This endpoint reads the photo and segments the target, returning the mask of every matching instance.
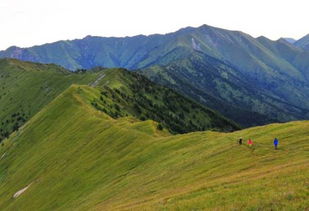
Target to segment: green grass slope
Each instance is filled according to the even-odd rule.
[[[257,127],[231,133],[207,132],[198,132],[179,135],[173,135],[157,129],[158,123],[151,121],[141,122],[131,117],[114,119],[93,107],[92,99],[100,96],[100,91],[92,87],[75,85],[71,87],[44,108],[0,146],[0,210],[154,210],[215,209],[220,210],[235,209],[258,210],[304,210],[308,208],[308,160],[309,121],[294,122]],[[254,149],[249,149],[246,145],[238,146],[236,140],[240,137],[254,139]],[[272,145],[272,140],[276,135],[280,140],[279,150],[275,151]],[[12,197],[23,188],[24,192],[16,198]]]
[[[20,61],[12,59],[2,59],[0,62],[0,141],[9,135],[12,131],[16,130],[41,109],[57,96],[74,83],[81,84],[87,84],[96,79],[98,73],[79,73],[73,74],[59,66],[50,64],[48,65]]]
[[[16,130],[47,104],[71,85],[73,84],[88,84],[101,90],[101,95],[91,101],[95,107],[104,111],[115,118],[131,115],[143,120],[152,119],[160,122],[159,129],[164,127],[175,133],[180,133],[210,129],[222,130],[227,131],[234,130],[239,128],[236,124],[217,113],[194,102],[185,98],[171,90],[155,84],[151,82],[144,77],[134,73],[130,73],[122,69],[109,69],[95,68],[90,71],[82,71],[73,73],[58,66],[50,64],[42,64],[26,62],[10,59],[0,60],[0,141]]]

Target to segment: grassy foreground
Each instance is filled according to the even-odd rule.
[[[309,121],[274,124],[230,133],[208,132],[197,132],[180,135],[173,135],[157,129],[157,123],[149,120],[142,122],[131,117],[114,119],[91,106],[92,99],[100,96],[100,91],[94,88],[76,85],[71,87],[40,111],[18,131],[12,134],[0,147],[0,210],[154,210],[189,210],[196,209],[239,210],[304,210],[309,208],[308,193],[309,159],[308,155],[309,145]],[[236,141],[241,135],[244,139],[251,137],[255,144],[252,150],[245,145],[239,146]],[[274,151],[271,140],[276,136],[280,141],[279,150]],[[14,198],[14,193],[28,186],[30,187],[18,197]]]

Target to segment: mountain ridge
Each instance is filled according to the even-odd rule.
[[[231,209],[238,207],[253,209],[306,209],[306,180],[308,173],[308,158],[305,153],[308,146],[308,121],[266,125],[230,133],[223,133],[208,131],[191,133],[180,135],[172,135],[158,130],[157,123],[150,121],[141,121],[128,117],[115,119],[103,112],[96,109],[92,104],[93,96],[101,94],[97,89],[86,85],[73,85],[62,93],[45,107],[20,129],[14,133],[0,145],[0,209],[16,210],[21,207],[28,210],[87,210],[91,209],[108,210],[148,209],[152,210],[163,209],[173,210],[178,209]],[[251,137],[254,141],[253,149],[237,143],[239,137]],[[280,139],[279,150],[274,150],[271,142],[274,136]]]
[[[0,141],[9,136],[12,132],[17,130],[32,117],[56,97],[66,89],[73,84],[95,87],[101,90],[101,94],[91,100],[93,104],[98,110],[103,110],[111,116],[115,118],[123,117],[130,115],[143,120],[150,119],[157,120],[160,124],[160,128],[164,128],[169,130],[173,133],[180,133],[196,131],[207,129],[226,130],[231,130],[240,129],[237,124],[227,119],[217,112],[199,104],[177,93],[170,89],[157,85],[142,76],[124,69],[113,69],[95,68],[89,71],[81,70],[73,73],[59,66],[52,64],[44,64],[20,61],[13,59],[0,59],[0,98],[1,102],[0,111]]]
[[[27,60],[44,63],[57,63],[69,69],[74,70],[80,68],[90,69],[96,66],[115,67],[122,67],[130,69],[142,68],[150,65],[151,62],[142,61],[142,57],[134,55],[134,50],[127,55],[118,53],[112,48],[117,48],[117,45],[121,45],[121,41],[130,48],[132,48],[132,44],[138,45],[140,53],[147,54],[147,53],[156,54],[156,49],[161,46],[160,53],[165,52],[161,45],[175,45],[181,47],[182,43],[185,41],[183,36],[190,36],[190,38],[184,46],[191,47],[191,38],[197,39],[193,33],[206,32],[211,33],[215,32],[219,38],[222,34],[234,34],[235,36],[244,37],[251,40],[255,40],[256,39],[247,34],[240,31],[235,31],[218,28],[204,24],[199,27],[187,27],[177,30],[177,31],[164,34],[140,35],[129,37],[109,37],[89,36],[79,39],[59,41],[42,45],[38,45],[28,48],[20,48],[16,47],[10,48],[4,51],[0,51],[0,57],[13,57],[18,59]],[[98,42],[96,46],[104,45],[106,47],[100,47],[99,51],[93,54],[89,53],[84,56],[91,60],[92,57],[105,58],[106,62],[97,60],[97,61],[93,58],[95,63],[83,64],[83,53],[78,51],[85,51],[84,47],[91,47],[92,42]],[[49,47],[54,48],[68,59],[73,61],[66,62],[65,60],[59,60],[51,55],[48,55]],[[101,54],[108,51],[114,54],[113,56],[123,62],[132,56],[138,61],[131,60],[131,63],[121,63],[114,61],[109,55]],[[38,52],[46,56],[38,56]],[[140,46],[146,44],[146,48]],[[175,60],[172,57],[169,61]],[[154,59],[159,56],[155,55]],[[95,50],[96,47],[92,46]],[[178,45],[177,42],[181,42]],[[175,58],[179,59],[180,57]]]

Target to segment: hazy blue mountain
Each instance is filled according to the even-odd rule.
[[[304,49],[307,50],[309,50],[309,34],[307,34],[307,35],[298,40],[294,43],[294,45]]]
[[[135,69],[147,67],[156,64],[167,64],[175,60],[183,58],[189,55],[194,51],[200,51],[219,59],[226,61],[237,66],[242,70],[246,72],[250,71],[253,72],[261,69],[272,68],[295,72],[295,63],[286,62],[281,56],[271,52],[266,48],[256,39],[247,34],[236,31],[231,31],[205,25],[197,28],[188,27],[169,34],[144,36],[142,35],[131,37],[118,38],[112,37],[96,37],[88,36],[83,39],[68,41],[62,41],[29,48],[24,48],[12,47],[4,51],[0,51],[0,57],[7,57],[44,63],[55,63],[72,70],[80,68],[91,68],[95,66],[114,67],[122,67],[130,69]]]
[[[0,57],[6,57],[35,62],[48,63],[55,63],[71,70],[74,70],[82,68],[89,69],[97,66],[112,67],[120,67],[132,69],[140,68],[154,64],[166,64],[175,59],[183,58],[190,54],[193,49],[185,48],[178,44],[178,37],[182,32],[175,34],[146,36],[140,35],[140,36],[120,38],[109,38],[88,36],[81,40],[63,41],[27,48],[23,48],[13,47],[9,48],[5,51],[0,52]]]
[[[296,42],[297,41],[293,38],[281,38],[292,44]]]

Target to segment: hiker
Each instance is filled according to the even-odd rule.
[[[239,145],[242,145],[242,137],[240,137],[239,140]]]
[[[273,143],[274,143],[275,150],[279,149],[278,148],[279,140],[276,138],[275,138]]]
[[[253,141],[250,139],[248,139],[247,143],[249,146],[251,148],[253,144]]]

